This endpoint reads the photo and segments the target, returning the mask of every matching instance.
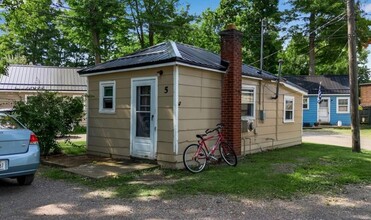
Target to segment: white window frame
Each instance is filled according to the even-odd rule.
[[[283,122],[286,123],[290,123],[294,122],[295,116],[295,98],[292,96],[284,96],[284,103],[283,101],[284,106],[283,117]],[[292,119],[286,119],[286,101],[292,101]]]
[[[26,94],[25,97],[24,103],[26,103],[27,105],[29,97],[38,96],[36,95],[30,94]]]
[[[303,110],[309,110],[309,97],[303,97]],[[304,100],[307,100],[307,106],[305,109],[304,106]]]
[[[102,81],[100,82],[99,83],[99,113],[115,113],[116,105],[116,85],[115,81]],[[108,109],[107,108],[103,108],[104,89],[106,87],[111,87],[111,85],[113,90],[112,97],[112,108]]]
[[[350,97],[337,97],[336,100],[336,113],[339,114],[345,114],[350,113]],[[339,100],[341,100],[342,99],[346,99],[348,101],[347,110],[345,111],[339,111]]]
[[[244,93],[248,93],[247,92],[243,90],[253,90],[253,115],[251,116],[241,116],[241,120],[255,119],[256,115],[256,86],[246,85],[242,85],[241,97]],[[241,104],[242,106],[242,102],[241,100]]]

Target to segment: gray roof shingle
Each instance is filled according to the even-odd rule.
[[[308,94],[318,94],[318,90],[321,82],[321,90],[322,94],[350,94],[349,80],[349,76],[347,75],[325,75],[307,76],[300,75],[296,76],[284,76],[285,79],[295,84],[308,90]]]
[[[87,91],[87,79],[84,77],[80,77],[77,71],[80,69],[74,68],[67,68],[57,67],[43,66],[21,65],[10,65],[8,69],[8,75],[0,75],[0,90],[38,90],[61,91]]]
[[[139,51],[115,60],[110,61],[80,70],[79,72],[81,75],[106,71],[117,70],[164,63],[175,61],[216,70],[225,71],[228,66],[228,62],[222,61],[220,55],[213,53],[197,47],[185,44],[169,41]],[[270,79],[275,79],[277,77],[266,71],[262,71],[260,74],[260,70],[254,67],[243,64],[242,69],[242,74],[245,75],[259,78]]]

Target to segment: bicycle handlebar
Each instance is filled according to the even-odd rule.
[[[213,132],[216,131],[220,132],[220,128],[221,129],[225,126],[221,123],[220,123],[215,126],[217,127],[211,130],[209,129],[205,130],[205,133],[208,134]]]

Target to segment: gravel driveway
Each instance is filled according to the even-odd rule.
[[[75,184],[46,179],[42,177],[37,177],[32,186],[20,187],[13,180],[0,180],[0,219],[78,219],[371,219],[371,185],[365,186],[349,186],[341,195],[331,196],[312,195],[302,198],[287,200],[251,200],[218,196],[192,196],[170,200],[164,200],[156,198],[138,199],[113,199],[109,193],[96,191],[86,187]]]
[[[351,135],[339,134],[329,131],[315,130],[305,129],[303,132],[303,142],[317,143],[319,144],[334,145],[346,147],[352,147],[352,137]],[[363,136],[362,138],[361,136],[361,150],[363,149],[367,150],[371,150],[371,137],[367,137]]]

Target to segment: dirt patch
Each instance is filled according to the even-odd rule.
[[[138,176],[132,181],[129,182],[129,184],[135,184],[154,185],[166,185],[173,184],[178,181],[173,178],[169,177],[166,177],[162,170],[156,170],[150,173],[143,173],[142,175]]]
[[[117,161],[110,158],[90,155],[79,155],[75,156],[71,155],[58,154],[58,155],[47,156],[41,158],[41,163],[47,165],[66,168],[76,167],[85,164],[87,164],[99,162],[117,162]]]
[[[279,164],[272,164],[273,170],[274,173],[283,174],[287,174],[294,173],[296,166],[295,164],[287,163],[283,163]]]

